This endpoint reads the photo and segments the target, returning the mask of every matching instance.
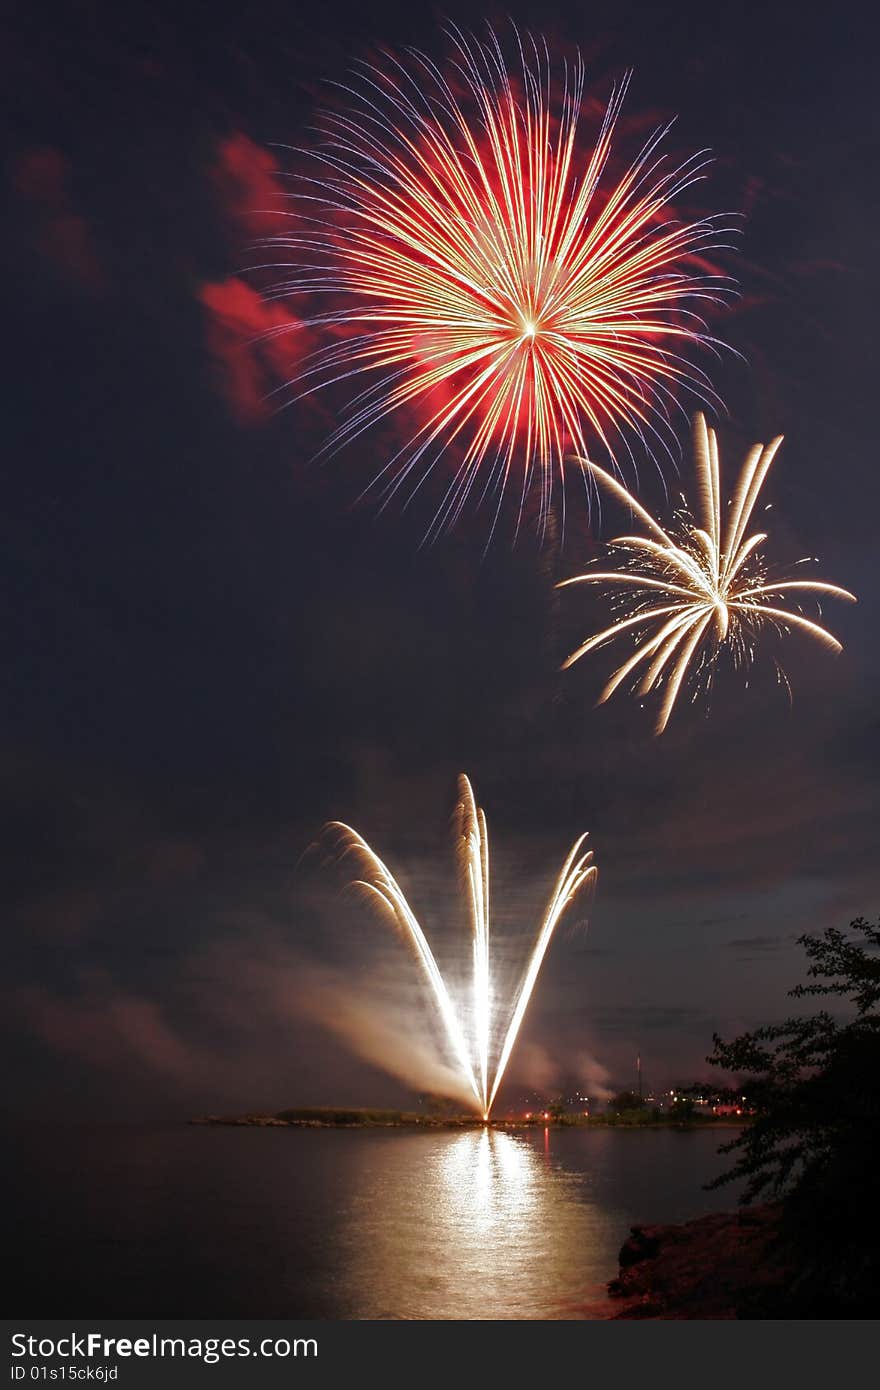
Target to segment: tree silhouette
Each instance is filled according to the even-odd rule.
[[[864,1316],[864,1309],[876,1311],[880,1281],[880,1213],[874,1194],[880,1138],[877,1078],[880,1070],[880,924],[857,918],[846,933],[832,927],[818,937],[804,935],[798,939],[809,961],[808,981],[790,990],[790,997],[831,996],[843,1001],[843,1010],[789,1018],[726,1042],[716,1035],[709,1062],[741,1077],[736,1094],[746,1096],[753,1121],[719,1151],[738,1155],[732,1167],[707,1186],[713,1189],[735,1180],[744,1182],[741,1202],[749,1204],[762,1195],[782,1201],[782,1236],[795,1254],[797,1274],[789,1293],[792,1304],[819,1310],[822,1316]]]

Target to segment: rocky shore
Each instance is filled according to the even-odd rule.
[[[608,1285],[609,1302],[605,1316],[611,1319],[722,1320],[767,1316],[763,1310],[777,1303],[792,1274],[780,1242],[781,1208],[777,1205],[765,1205],[730,1213],[717,1213],[678,1225],[634,1226],[619,1255],[620,1273]]]

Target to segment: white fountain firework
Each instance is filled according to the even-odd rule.
[[[488,829],[485,814],[476,802],[470,780],[463,774],[459,779],[459,798],[455,814],[456,836],[461,884],[469,909],[473,954],[472,1019],[468,1027],[451,995],[423,931],[395,877],[358,832],[343,822],[331,822],[326,829],[341,835],[341,857],[354,856],[359,868],[353,884],[366,892],[390,918],[412,947],[430,987],[451,1049],[484,1120],[488,1118],[511,1055],[545,955],[558,922],[583,886],[594,886],[597,874],[592,851],[585,848],[587,834],[582,834],[573,845],[557,879],[522,976],[503,1017],[491,970],[490,946]],[[505,1029],[496,1062],[492,1046],[497,1024]]]

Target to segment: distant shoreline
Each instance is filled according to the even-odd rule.
[[[199,1126],[261,1127],[270,1128],[343,1128],[478,1129],[514,1130],[582,1128],[703,1130],[711,1128],[740,1129],[744,1122],[742,1117],[727,1119],[718,1117],[681,1119],[618,1115],[535,1117],[493,1117],[486,1121],[473,1114],[446,1115],[390,1110],[320,1107],[288,1109],[275,1113],[248,1112],[237,1115],[208,1115],[191,1118],[187,1123]]]

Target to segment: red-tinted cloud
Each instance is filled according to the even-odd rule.
[[[223,208],[234,219],[243,219],[246,231],[251,235],[278,234],[283,230],[281,215],[285,206],[283,190],[278,175],[278,166],[272,154],[238,131],[219,144],[217,161],[212,171],[214,180]]]
[[[95,291],[103,288],[104,278],[87,221],[75,208],[70,188],[71,172],[69,162],[61,152],[51,147],[29,149],[18,157],[13,166],[12,183],[24,211],[28,240],[41,258],[45,259],[62,278],[80,288]]]
[[[234,276],[224,281],[204,284],[198,294],[207,316],[207,347],[219,371],[223,392],[234,415],[242,423],[256,423],[270,413],[269,393],[292,378],[307,347],[307,334],[280,303],[266,301],[252,288]]]
[[[234,275],[224,281],[204,284],[198,294],[207,316],[207,347],[217,367],[222,389],[233,414],[241,423],[253,424],[267,417],[272,409],[267,397],[276,388],[291,380],[307,349],[305,332],[281,304],[264,300],[258,291]],[[280,234],[283,230],[284,192],[274,157],[242,132],[236,132],[219,142],[212,175],[223,212],[235,223],[235,238]]]

